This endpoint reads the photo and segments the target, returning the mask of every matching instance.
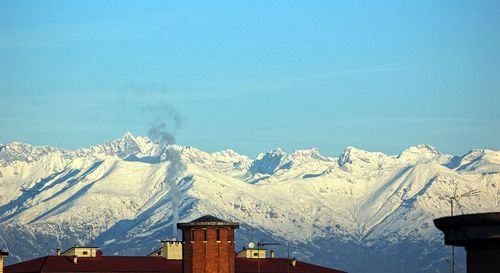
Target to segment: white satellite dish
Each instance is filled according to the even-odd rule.
[[[248,247],[251,249],[255,248],[253,247],[255,246],[253,242],[249,242]]]

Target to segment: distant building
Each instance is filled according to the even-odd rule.
[[[347,273],[345,272],[287,258],[275,258],[272,253],[270,258],[266,256],[266,250],[250,248],[241,250],[236,256],[235,249],[235,243],[234,230],[239,227],[239,223],[226,221],[207,215],[187,223],[180,223],[176,226],[183,231],[182,241],[171,240],[162,242],[162,246],[147,256],[104,256],[97,247],[74,247],[62,252],[58,251],[55,256],[47,256],[15,264],[5,267],[5,273],[140,273],[290,273]],[[179,260],[179,251],[181,255]]]
[[[255,248],[254,242],[250,242],[247,249],[245,246],[241,251],[237,253],[237,257],[241,257],[251,259],[260,259],[267,258],[267,249],[263,248]],[[272,256],[274,259],[273,255]]]
[[[182,241],[177,241],[175,237],[171,240],[161,241],[161,247],[158,249],[149,254],[148,256],[159,256],[165,258],[169,260],[182,260]]]
[[[94,257],[99,256],[103,253],[96,247],[82,247],[77,246],[70,248],[62,253],[60,254],[59,255],[59,250],[56,250],[56,255],[67,256],[71,256],[71,257],[75,256],[80,257]]]

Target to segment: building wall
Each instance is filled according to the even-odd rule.
[[[182,259],[182,243],[180,242],[166,242],[163,248],[165,253],[165,257],[170,260],[178,260]]]
[[[500,272],[500,245],[495,245],[475,245],[466,247],[467,253],[467,273],[496,273]]]
[[[245,249],[241,251],[240,251],[237,256],[251,259],[252,258],[259,258],[261,259],[266,258],[266,250],[262,249]]]
[[[235,273],[235,260],[234,243],[234,231],[232,228],[224,227],[219,227],[219,236],[217,236],[217,228],[212,227],[198,228],[183,230],[184,234],[183,261],[183,273]]]
[[[169,260],[181,260],[182,258],[182,253],[183,245],[181,241],[165,241],[167,242],[162,242],[162,244],[161,248],[155,251],[148,255],[149,256],[160,256],[165,258]]]
[[[76,247],[75,247],[69,249],[60,255],[64,256],[69,256],[88,257],[96,257],[97,248]]]

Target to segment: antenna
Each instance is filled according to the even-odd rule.
[[[448,196],[450,204],[450,210],[451,216],[454,216],[454,202],[456,202],[459,207],[460,208],[464,208],[463,207],[459,200],[463,198],[467,198],[471,197],[476,196],[481,192],[477,189],[473,189],[461,194],[457,195],[457,187],[455,183],[455,186],[453,196]],[[452,244],[451,249],[451,273],[455,273],[455,248]],[[453,178],[452,181],[454,182]]]
[[[249,228],[250,232],[250,242],[253,242],[253,231],[256,229],[252,227]]]
[[[450,208],[451,216],[454,216],[454,202],[456,202],[460,207],[464,207],[460,204],[459,200],[463,198],[467,198],[471,197],[476,196],[480,193],[480,191],[476,189],[473,189],[464,193],[457,195],[457,188],[455,185],[455,188],[453,196],[449,196],[450,202]]]
[[[92,224],[89,224],[87,228],[88,229],[89,243],[92,242],[93,238],[92,240],[92,234],[94,226],[93,228]]]
[[[287,244],[287,273],[289,273],[290,269],[290,241],[288,241]]]

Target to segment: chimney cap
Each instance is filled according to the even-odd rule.
[[[451,216],[434,219],[434,222],[437,228],[443,231],[446,230],[466,226],[472,226],[495,225],[500,225],[500,212],[489,212],[487,213],[482,213],[459,215],[455,216]]]
[[[231,222],[222,220],[216,217],[209,215],[205,215],[187,223],[178,223],[176,228],[181,229],[199,227],[228,227],[239,228],[239,223],[235,222]]]
[[[487,213],[479,213],[445,217],[434,219],[434,225],[439,229],[445,233],[445,245],[466,246],[473,244],[482,244],[488,242],[500,242],[499,234],[496,227],[500,227],[500,212],[491,212]]]
[[[0,256],[9,256],[9,253],[4,251],[0,250]]]

